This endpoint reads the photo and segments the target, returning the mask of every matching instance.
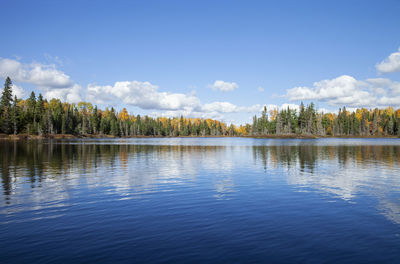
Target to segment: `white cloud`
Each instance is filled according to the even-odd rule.
[[[126,81],[124,82],[117,82],[112,86],[105,86],[89,85],[87,91],[87,98],[88,100],[98,104],[112,103],[120,101],[126,104],[139,107],[143,109],[176,110],[188,109],[187,110],[199,108],[200,106],[200,100],[193,94],[161,92],[158,91],[158,86],[152,84],[148,82],[132,81]]]
[[[18,61],[9,59],[4,59],[0,58],[0,76],[3,78],[10,77],[13,81],[20,82],[30,83],[42,87],[61,88],[70,87],[73,83],[69,76],[62,72],[56,69],[54,65],[45,65],[36,63],[28,64],[23,64]]]
[[[384,96],[378,100],[377,104],[383,106],[387,105],[396,106],[400,105],[400,96],[390,97]]]
[[[92,84],[88,86],[86,96],[87,101],[97,104],[115,105],[120,104],[135,106],[147,110],[155,110],[150,114],[155,116],[178,117],[182,115],[188,117],[212,118],[217,119],[225,119],[227,114],[254,113],[259,113],[262,109],[261,105],[245,106],[238,106],[229,102],[214,102],[202,104],[197,96],[193,93],[189,94],[165,92],[159,91],[159,87],[148,82],[134,81],[126,81],[124,82],[117,82],[113,85],[100,86]]]
[[[258,88],[259,93],[260,92],[264,92],[264,88],[260,86]]]
[[[353,76],[343,75],[333,79],[315,82],[312,87],[296,87],[288,90],[286,95],[291,101],[312,100],[326,102],[330,105],[354,107],[377,107],[400,104],[400,100],[395,97],[390,100],[385,99],[385,96],[389,94],[393,96],[400,94],[400,83],[383,78],[373,78],[362,81],[356,80]]]
[[[47,99],[57,98],[63,101],[72,102],[78,102],[82,101],[82,99],[80,95],[81,86],[76,84],[75,83],[72,87],[55,89],[49,89],[45,91],[44,92],[43,96]]]
[[[202,108],[203,111],[208,112],[217,112],[228,113],[237,112],[238,108],[237,106],[231,103],[227,102],[212,102],[214,103],[205,104]]]
[[[236,114],[262,111],[260,105],[246,106],[238,106],[228,102],[213,102],[202,105],[195,93],[185,94],[159,91],[159,87],[148,82],[132,81],[125,81],[123,82],[117,82],[113,85],[107,85],[103,86],[92,84],[88,85],[85,94],[85,100],[89,101],[95,104],[118,105],[126,105],[135,106],[147,110],[151,110],[162,111],[162,115],[171,116],[181,116],[179,115],[202,117],[209,117],[219,119],[225,118],[225,114]],[[48,99],[57,98],[63,101],[72,102],[77,102],[82,101],[81,94],[82,90],[81,86],[73,82],[69,76],[56,68],[55,64],[42,64],[38,63],[24,64],[17,60],[0,58],[0,77],[4,78],[9,75],[13,82],[32,84],[43,94],[44,98]],[[220,81],[216,81],[212,87],[221,91],[231,91],[238,88],[238,84]],[[19,97],[26,97],[27,93],[21,86],[14,84],[14,93]]]
[[[280,110],[289,108],[290,109],[294,110],[299,111],[299,107],[300,109],[299,105],[295,104],[288,104],[284,103],[286,104],[282,104],[281,107],[279,107]]]
[[[259,111],[261,107],[261,106],[257,104],[252,106],[247,107],[245,106],[238,106],[228,102],[212,102],[214,103],[209,103],[202,106],[202,111],[205,112],[231,113],[248,112],[252,112]]]
[[[36,86],[40,91],[44,93],[44,97],[48,99],[55,98],[71,102],[77,102],[81,100],[80,91],[80,87],[73,82],[70,77],[61,71],[57,70],[55,65],[47,65],[38,63],[24,64],[16,60],[4,58],[0,58],[0,77],[5,78],[9,75],[13,82],[19,82],[32,84]]]
[[[227,92],[232,91],[238,88],[240,86],[234,82],[225,82],[221,80],[216,80],[214,83],[214,84],[208,86],[214,90],[218,90],[223,92]]]
[[[378,94],[385,94],[388,92],[390,92],[394,94],[400,94],[400,82],[391,81],[390,79],[382,78],[371,78],[366,80],[366,81],[370,86],[370,90]]]
[[[324,80],[317,82],[313,83],[313,88],[303,87],[296,87],[287,91],[288,97],[292,100],[336,100],[340,98],[346,98],[354,94],[354,93],[360,85],[361,83],[354,78],[348,75],[344,75],[331,80]]]
[[[400,47],[398,51],[391,54],[384,60],[380,63],[376,65],[376,69],[381,73],[387,73],[396,72],[400,72]]]
[[[325,108],[318,108],[317,111],[319,113],[325,113],[323,114],[330,113],[336,113],[337,111],[338,110],[333,111]]]
[[[14,84],[13,83],[12,88],[13,96],[18,96],[16,97],[20,99],[26,97],[28,93],[27,92],[26,90],[25,90],[21,87]]]

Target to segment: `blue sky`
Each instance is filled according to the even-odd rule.
[[[270,108],[313,101],[321,109],[334,110],[341,106],[354,107],[384,107],[389,105],[400,107],[400,1],[394,1],[29,1],[3,0],[0,49],[0,79],[8,75],[14,80],[16,93],[23,97],[33,90],[46,96],[69,101],[88,100],[103,107],[112,105],[119,109],[124,106],[133,114],[208,116],[235,123],[250,122],[251,117],[267,104]]]

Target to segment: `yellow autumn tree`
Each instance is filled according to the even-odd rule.
[[[128,120],[129,119],[129,115],[126,108],[123,108],[121,112],[119,113],[118,118],[122,121],[124,122]]]

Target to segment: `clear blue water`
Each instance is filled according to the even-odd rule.
[[[0,205],[0,263],[275,263],[399,263],[400,255],[400,139],[341,139],[289,140],[234,138],[166,138],[162,139],[108,139],[13,142],[0,142],[1,182]]]

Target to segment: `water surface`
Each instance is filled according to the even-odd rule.
[[[0,142],[0,174],[1,178],[0,209],[0,256],[5,263],[201,263],[208,262],[231,263],[396,263],[400,256],[400,139],[303,139],[197,138],[156,138],[152,139],[107,139]]]

